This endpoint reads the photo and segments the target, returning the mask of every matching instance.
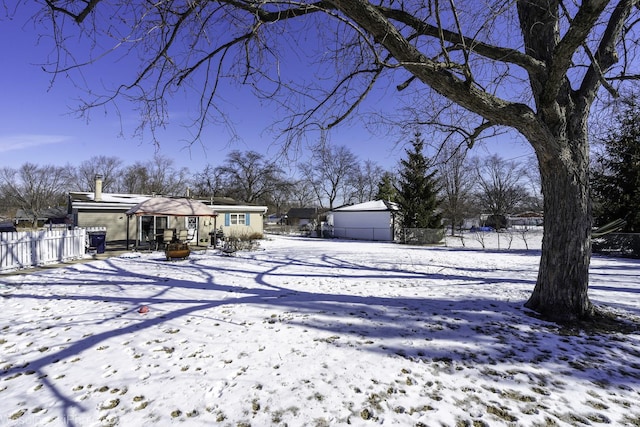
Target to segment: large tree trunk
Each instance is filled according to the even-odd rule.
[[[586,127],[579,121],[568,128],[568,132],[550,144],[545,144],[546,152],[537,152],[540,168],[545,209],[543,247],[536,286],[525,306],[538,312],[547,319],[563,322],[567,322],[590,317],[594,311],[588,297],[588,274],[591,255],[591,205],[589,193],[589,150],[586,134]]]

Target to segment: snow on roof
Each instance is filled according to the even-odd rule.
[[[371,201],[353,205],[345,206],[334,209],[334,211],[340,212],[351,211],[395,211],[399,209],[396,203],[384,201],[385,200],[374,200],[376,201]]]
[[[149,196],[132,196],[128,197],[120,194],[105,194],[103,193],[101,202],[127,203],[141,203],[149,199]]]
[[[154,196],[149,195],[133,194],[109,193],[102,193],[100,203],[112,203],[137,204],[149,199]],[[95,202],[95,193],[91,192],[71,192],[70,195],[72,200],[78,202]]]
[[[113,208],[126,208],[137,205],[150,199],[159,197],[158,196],[138,194],[110,193],[103,193],[100,201],[96,202],[94,192],[71,192],[70,195],[73,202],[74,206],[82,206],[85,208],[91,208],[93,207],[102,209],[111,207],[109,205]],[[219,197],[214,197],[207,199],[199,199],[199,201],[218,210],[222,210],[232,212],[245,212],[243,211],[266,213],[268,209],[268,206],[256,205],[248,205],[238,202],[231,198]]]

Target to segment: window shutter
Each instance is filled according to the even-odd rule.
[[[225,213],[225,226],[230,226],[230,213]]]
[[[250,225],[250,213],[245,213],[245,225],[248,226]]]

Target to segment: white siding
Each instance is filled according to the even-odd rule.
[[[333,214],[333,237],[363,240],[393,241],[391,212],[387,211],[359,212],[357,211],[335,211]]]

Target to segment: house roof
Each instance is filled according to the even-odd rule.
[[[114,193],[102,193],[100,201],[95,201],[95,192],[70,192],[69,195],[70,199],[75,202],[111,203],[130,204],[137,204],[153,197],[163,197],[158,195],[142,194]],[[205,203],[213,205],[223,205],[227,206],[243,204],[230,197],[220,197],[216,196],[207,198],[197,199]]]
[[[299,219],[309,219],[315,217],[318,213],[318,208],[290,208],[286,215],[290,219],[298,218]]]
[[[185,198],[175,198],[153,197],[138,204],[126,212],[127,215],[134,215],[138,216],[142,215],[155,216],[206,216],[213,217],[218,215],[212,208],[199,201]]]
[[[22,209],[18,209],[16,212],[16,220],[31,220],[35,215],[40,220],[45,220],[53,218],[62,218],[66,217],[67,213],[66,208],[62,207],[50,207],[42,210],[34,214],[34,212]]]
[[[141,203],[154,198],[158,198],[151,195],[133,194],[103,193],[100,201],[95,201],[95,194],[92,192],[70,192],[69,198],[73,208],[84,210],[107,210],[120,212],[132,208]],[[250,205],[243,205],[233,199],[224,197],[213,197],[208,199],[200,199],[198,201],[208,206],[210,211],[213,209],[219,212],[253,212],[266,213],[268,208],[266,206]],[[167,198],[176,200],[180,198]]]
[[[376,200],[374,201],[370,201],[353,205],[349,205],[336,208],[332,211],[337,212],[354,212],[377,211],[397,211],[400,209],[396,203],[382,200]]]
[[[512,217],[517,218],[543,218],[544,214],[542,212],[538,212],[529,211],[520,213],[516,214],[510,216]]]
[[[126,204],[138,204],[152,197],[151,195],[133,194],[105,193],[102,193],[102,197],[100,201],[95,201],[95,193],[91,192],[72,192],[68,194],[72,201],[79,202],[109,203]]]

